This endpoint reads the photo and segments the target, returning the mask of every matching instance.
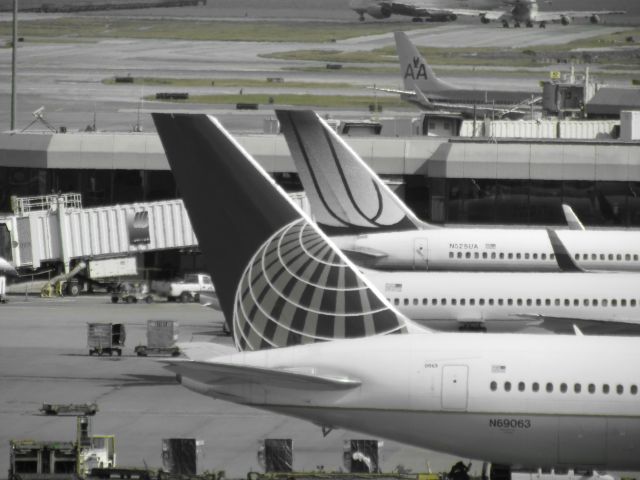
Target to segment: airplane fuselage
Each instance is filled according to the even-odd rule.
[[[575,468],[632,470],[640,468],[640,404],[638,390],[640,379],[640,340],[631,338],[515,335],[412,334],[374,337],[231,355],[214,362],[274,369],[287,369],[343,376],[361,381],[361,386],[335,391],[319,390],[303,386],[276,387],[263,383],[239,383],[205,384],[182,377],[183,385],[201,393],[301,418],[323,426],[350,429],[420,447],[502,464],[528,468],[571,467]]]
[[[559,331],[569,332],[572,322],[584,321],[587,328],[608,328],[601,323],[608,323],[610,329],[619,329],[612,322],[626,324],[637,331],[640,321],[640,276],[635,273],[578,273],[468,272],[382,272],[370,270],[365,274],[396,308],[413,320],[439,330],[456,330],[463,325],[482,325],[490,331],[516,331],[545,319],[551,320],[564,319],[566,324],[548,328]],[[590,326],[588,321],[599,322]]]
[[[468,228],[443,228],[441,229],[418,230],[333,237],[334,242],[358,263],[369,268],[388,270],[442,270],[493,271],[559,271],[547,233],[544,229]],[[556,230],[558,236],[578,266],[586,270],[621,271],[640,271],[640,231],[632,230]]]

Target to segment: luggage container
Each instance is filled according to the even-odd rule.
[[[167,320],[147,320],[147,345],[139,345],[135,347],[134,352],[139,356],[157,355],[162,356],[167,355],[176,356],[180,354],[180,350],[175,344],[178,339],[178,331],[179,325],[177,321]]]
[[[104,323],[89,323],[87,340],[89,351],[89,355],[101,355],[106,354],[113,355],[114,351],[119,356],[121,356],[126,337],[124,324]]]
[[[176,475],[199,475],[203,473],[199,465],[199,461],[203,456],[204,441],[191,438],[170,438],[168,439],[162,439],[162,458],[163,468],[171,474]]]

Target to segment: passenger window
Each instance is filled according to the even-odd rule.
[[[452,300],[451,298],[451,304],[454,306],[458,305],[457,304],[457,299],[453,298]]]
[[[422,300],[422,304],[425,306],[428,305],[428,300],[427,298],[423,298]]]
[[[583,260],[586,260],[584,261],[588,260],[588,254],[583,254]]]
[[[573,303],[575,307],[576,306],[579,306],[579,299],[574,299]]]
[[[413,305],[416,306],[419,304],[419,300],[416,298],[414,298],[413,301]]]
[[[517,253],[516,256],[517,259],[521,259],[521,254],[519,253]]]
[[[560,306],[560,302],[561,303],[559,298],[556,298],[554,304],[555,302],[555,306]]]
[[[627,306],[627,302],[626,299],[621,299],[620,301],[620,305],[621,307],[625,307]]]
[[[600,260],[603,261],[605,260],[605,256],[604,254],[600,254]]]
[[[509,392],[511,389],[511,383],[508,381],[507,380],[504,384],[504,388],[506,392]]]
[[[478,300],[479,305],[483,306],[485,304],[485,300],[482,298]]]
[[[433,298],[432,301],[432,305],[434,305],[434,306],[438,304],[438,300],[437,298]]]
[[[474,252],[474,258],[477,259],[479,258],[479,252]]]
[[[602,306],[604,307],[608,306],[608,301],[607,299],[603,299],[601,303]]]
[[[466,304],[466,300],[463,298],[461,298],[460,301],[460,305],[463,306]]]
[[[633,260],[636,261],[640,260],[639,259],[639,258],[638,254],[634,254],[633,256]]]
[[[592,305],[597,307],[598,305],[598,301],[597,299],[593,299],[592,304]]]
[[[575,260],[580,260],[580,254],[575,254],[574,257]]]
[[[566,307],[570,306],[570,300],[568,299],[564,299],[564,306],[568,306]]]
[[[532,256],[532,257],[535,261],[536,259],[537,261],[538,255],[537,253],[533,253]]]
[[[513,255],[512,253],[508,253],[508,259],[513,259]]]
[[[627,261],[631,260],[631,255],[629,254],[625,254],[625,260]]]
[[[617,254],[616,256],[616,260],[621,261],[622,259],[622,258],[621,254]]]
[[[503,299],[501,298],[499,299],[498,300],[498,304],[499,306],[503,306]]]
[[[485,259],[487,259],[487,252],[483,252],[482,254],[482,258]]]
[[[476,299],[472,298],[470,299],[469,300],[469,305],[474,306],[475,304],[475,300]]]
[[[585,306],[589,306],[589,299],[584,299],[583,301],[583,305]]]
[[[499,258],[502,259],[504,259],[504,253],[502,252],[499,253]]]
[[[633,384],[630,388],[630,392],[632,395],[636,395],[638,393],[638,389],[637,385]]]
[[[612,261],[614,258],[613,254],[609,254],[608,256],[608,260]]]
[[[542,253],[541,256],[541,260],[546,260],[546,253]]]
[[[581,385],[579,383],[575,383],[574,386],[574,391],[577,395],[578,394],[581,392]]]
[[[496,259],[496,254],[497,253],[493,252],[491,254],[491,259]]]
[[[394,301],[394,305],[398,306],[400,303],[398,298],[395,298]]]
[[[622,385],[618,384],[616,387],[616,393],[620,395],[624,393],[624,389]]]
[[[493,380],[490,384],[490,387],[491,391],[495,391],[497,388],[497,383],[494,381]]]
[[[522,392],[525,390],[525,383],[523,382],[519,382],[518,385],[518,389],[521,393]]]
[[[550,393],[554,392],[553,391],[553,384],[549,382],[549,383],[546,384],[546,391]]]
[[[517,300],[517,304],[518,306],[522,306],[522,299],[518,298]]]
[[[514,305],[513,304],[513,300],[510,298],[508,299],[507,300],[507,304],[510,306]]]
[[[595,261],[596,259],[597,261],[597,255],[595,254],[591,254],[591,260]]]
[[[488,304],[491,306],[495,305],[494,304],[494,300],[495,299],[492,298],[488,299]]]
[[[549,256],[550,260],[555,260],[555,254],[553,253],[552,252]]]
[[[404,305],[407,306],[409,305],[409,300],[410,299],[406,298],[404,300]]]
[[[466,252],[465,254],[465,258],[469,259],[471,256],[471,252]]]
[[[616,307],[617,305],[617,299],[612,299],[611,301],[611,305],[612,307]]]
[[[530,258],[530,254],[529,253],[525,253],[524,258],[528,260]]]
[[[446,298],[442,298],[441,301],[441,305],[443,305],[443,306],[447,304],[447,302]]]
[[[565,383],[561,383],[560,388],[561,393],[566,393],[568,389],[567,384]]]
[[[536,306],[541,306],[542,302],[543,301],[539,298],[537,299],[536,300]]]
[[[605,394],[608,394],[610,389],[609,390],[609,385],[607,384],[603,384],[602,388],[602,392]]]
[[[454,252],[451,252],[450,250],[449,254],[449,258],[454,258]]]
[[[631,299],[630,302],[630,306],[635,307],[636,305],[636,299]]]
[[[546,300],[545,298],[545,306],[549,306],[551,305],[551,301],[548,297]]]
[[[462,252],[457,252],[457,258],[461,259],[462,257]]]
[[[534,392],[538,392],[539,390],[539,384],[536,382],[535,381],[532,385],[532,391]]]
[[[526,304],[527,306],[531,306],[532,304],[532,299],[526,299]]]
[[[591,394],[595,393],[596,388],[594,384],[593,385],[592,383],[588,385],[588,392]]]

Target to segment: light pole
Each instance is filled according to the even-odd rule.
[[[18,11],[18,0],[13,0],[13,23],[12,46],[12,80],[11,103],[11,110],[10,129],[15,130],[16,104],[16,70],[17,48],[17,31],[18,23],[17,25]]]

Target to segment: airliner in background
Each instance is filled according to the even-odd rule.
[[[225,316],[232,326],[238,354],[215,344],[181,344],[190,361],[172,360],[168,366],[184,386],[202,394],[308,420],[324,429],[346,428],[416,446],[492,462],[491,480],[509,480],[511,467],[633,471],[640,469],[640,339],[611,337],[467,334],[435,334],[414,324],[395,309],[272,180],[215,119],[204,115],[152,114],[218,293]]]
[[[540,102],[541,96],[540,91],[526,90],[514,91],[508,90],[470,89],[457,86],[444,81],[437,77],[426,60],[411,41],[405,32],[397,31],[394,35],[404,90],[398,90],[382,88],[376,90],[399,94],[402,99],[426,110],[442,110],[458,112],[470,117],[481,116],[487,114],[500,118],[520,118],[530,112],[531,106]]]
[[[601,16],[626,14],[626,11],[612,10],[554,11],[539,11],[538,0],[462,0],[458,2],[450,2],[446,6],[429,1],[394,2],[382,0],[351,0],[350,8],[358,14],[361,21],[365,21],[365,14],[377,19],[385,19],[395,15],[410,16],[415,21],[440,22],[455,21],[459,16],[478,17],[484,24],[499,20],[506,29],[511,25],[517,28],[521,26],[532,27],[536,24],[541,28],[545,28],[550,22],[558,22],[564,25],[568,25],[576,18],[588,19],[593,24],[601,23]]]
[[[547,231],[543,228],[461,228],[439,227],[421,221],[330,126],[312,111],[292,110],[277,110],[276,113],[310,204],[312,216],[319,225],[352,260],[366,268],[390,270],[560,271]],[[558,237],[579,267],[591,271],[640,271],[640,231],[620,229],[585,229],[570,209],[565,208],[567,217],[574,229],[557,230]],[[406,298],[423,298],[420,294]]]

